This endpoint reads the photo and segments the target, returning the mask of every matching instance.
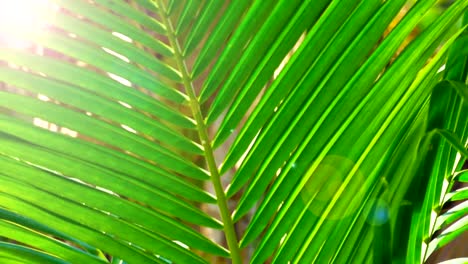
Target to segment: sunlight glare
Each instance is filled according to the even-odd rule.
[[[50,1],[46,0],[0,0],[0,42],[16,48],[23,48],[29,46],[29,39],[35,34],[39,33],[43,30],[50,19],[54,11],[54,7]]]

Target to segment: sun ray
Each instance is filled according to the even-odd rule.
[[[31,45],[30,40],[34,35],[43,32],[51,18],[53,18],[53,13],[56,11],[51,1],[47,0],[0,0],[0,45],[6,45],[18,48],[24,48]]]

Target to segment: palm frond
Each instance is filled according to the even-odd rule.
[[[437,0],[416,1],[408,10],[407,0],[366,0],[192,1],[148,0],[128,1],[106,0],[84,1],[54,0],[47,30],[27,37],[30,48],[22,51],[0,42],[0,234],[6,242],[0,241],[0,259],[6,263],[30,262],[37,263],[206,263],[219,256],[241,264],[245,246],[252,249],[251,263],[366,263],[387,263],[390,259],[422,264],[432,252],[466,230],[467,189],[451,190],[455,181],[467,182],[462,166],[466,159],[467,120],[466,97],[466,29],[454,26],[468,8],[468,0],[457,0],[411,41],[412,33]],[[443,213],[440,209],[449,201],[465,201]],[[223,231],[226,241],[213,241],[209,233]],[[216,205],[219,217],[205,209]],[[245,231],[239,229],[241,219],[248,223]],[[462,56],[455,56],[455,49],[464,51]],[[443,229],[431,243],[431,236]],[[214,152],[227,149],[220,157]],[[204,190],[208,184],[215,192]]]

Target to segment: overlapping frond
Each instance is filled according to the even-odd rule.
[[[416,248],[408,253],[407,261],[414,262],[424,262],[436,251],[467,231],[468,225],[467,218],[468,214],[466,188],[461,185],[464,181],[464,165],[468,157],[468,110],[467,62],[468,54],[464,48],[467,44],[466,38],[467,30],[464,34],[455,42],[446,65],[446,80],[438,85],[435,89],[431,99],[431,118],[429,127],[434,138],[430,139],[433,148],[429,153],[427,159],[420,173],[425,176],[429,175],[427,189],[422,188],[418,195],[413,194],[410,197],[422,204],[416,207],[420,212],[414,216],[411,222],[412,230],[410,237],[410,247]],[[466,14],[464,24],[468,17]]]
[[[285,69],[272,85],[288,77],[302,79],[289,95],[285,92],[278,93],[277,97],[266,95],[248,121],[237,140],[242,140],[243,132],[256,126],[263,128],[259,134],[255,130],[244,144],[246,149],[255,136],[255,141],[236,174],[228,192],[232,194],[249,181],[233,219],[238,219],[261,199],[259,206],[242,241],[244,245],[256,239],[269,226],[254,255],[253,261],[259,264],[274,253],[274,263],[300,263],[338,261],[350,261],[356,263],[368,258],[371,251],[369,245],[350,250],[343,246],[370,242],[377,234],[372,225],[373,220],[367,217],[372,203],[376,203],[378,213],[383,218],[396,215],[401,197],[394,197],[397,185],[401,193],[409,183],[400,182],[412,173],[398,174],[388,168],[388,159],[411,159],[424,133],[425,107],[435,75],[443,60],[433,60],[418,77],[421,68],[437,46],[437,41],[447,29],[435,25],[412,43],[382,76],[377,78],[405,36],[417,22],[421,11],[430,7],[431,3],[419,2],[400,23],[369,57],[366,45],[371,49],[374,44],[370,39],[379,33],[369,34],[367,30],[362,30],[363,41],[349,32],[349,42],[341,44],[343,48],[353,47],[353,40],[363,53],[339,51],[338,41],[345,41],[347,36],[339,35],[342,31],[337,31],[336,42],[329,43],[330,54],[343,54],[339,61],[333,63],[334,69],[326,69],[327,49],[305,39],[303,48],[322,53],[311,68],[309,75],[296,75],[297,71]],[[368,8],[364,2],[352,12],[337,4],[335,9],[326,9],[331,12],[348,11],[350,15],[349,23],[359,23],[363,20],[368,21],[375,12],[364,13]],[[387,2],[376,15],[375,23],[369,22],[361,27],[378,28],[378,23],[384,23],[385,15],[393,16],[389,10],[399,11],[398,2]],[[299,49],[292,59],[311,59]],[[268,107],[265,113],[272,113],[278,108],[274,116],[255,117]],[[310,35],[321,42],[326,38],[321,35]],[[405,145],[405,152],[394,152]],[[452,17],[448,11],[443,20]],[[341,29],[347,33],[346,22]],[[241,147],[242,142],[231,149]],[[342,238],[348,232],[348,240]],[[365,14],[370,18],[359,18]],[[461,12],[454,7],[453,12]],[[389,219],[379,219],[384,223]],[[288,80],[287,84],[295,82]]]

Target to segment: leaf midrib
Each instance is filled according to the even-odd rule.
[[[183,52],[178,42],[173,25],[169,19],[167,13],[167,8],[162,0],[156,0],[156,2],[159,7],[159,14],[163,23],[167,29],[167,36],[171,46],[174,50],[174,58],[181,75],[182,81],[189,103],[192,114],[196,122],[196,127],[199,137],[199,139],[203,147],[204,155],[210,174],[210,178],[214,188],[221,217],[223,224],[224,234],[231,254],[232,264],[238,264],[242,263],[239,245],[233,222],[228,208],[226,196],[222,185],[219,171],[215,161],[214,152],[211,145],[211,141],[208,135],[208,128],[201,111],[200,103],[195,93],[190,73],[188,72],[183,55]]]

